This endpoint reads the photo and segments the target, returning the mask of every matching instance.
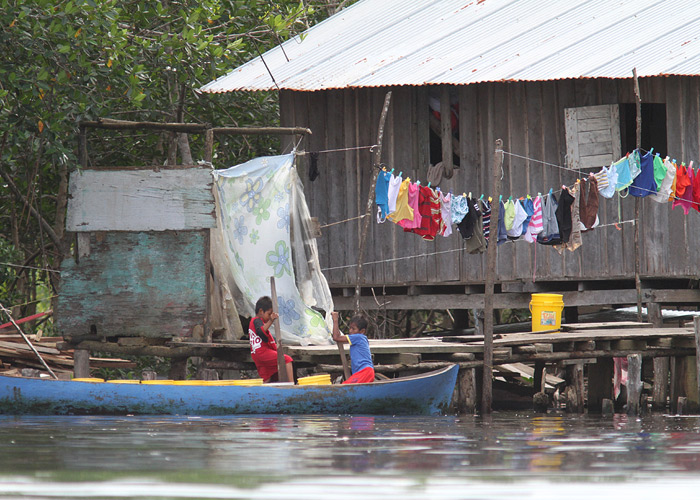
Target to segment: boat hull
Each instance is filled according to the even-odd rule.
[[[273,384],[258,386],[190,386],[100,383],[0,376],[0,413],[41,415],[74,414],[108,415],[135,414],[164,415],[303,414],[406,414],[425,415],[447,413],[456,381],[458,367],[454,365],[443,369],[420,375],[365,384],[328,385],[308,386]]]

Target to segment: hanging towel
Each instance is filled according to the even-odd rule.
[[[650,199],[651,199],[658,203],[668,203],[676,173],[676,165],[670,161],[668,157],[664,160],[665,172],[665,176],[657,193],[651,195]]]

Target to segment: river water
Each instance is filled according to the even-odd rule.
[[[700,496],[700,417],[653,415],[639,419],[622,415],[610,417],[504,412],[489,417],[251,416],[218,417],[0,417],[0,498],[56,499],[115,498],[140,499],[348,499],[490,499],[601,499],[616,496],[658,500],[662,494],[694,499]]]

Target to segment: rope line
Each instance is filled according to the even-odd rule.
[[[359,219],[361,219],[367,216],[367,214],[363,214],[363,215],[358,216],[338,221],[330,223],[323,225],[320,226],[320,228],[324,228],[343,223]]]
[[[462,247],[457,249],[446,250],[435,252],[425,253],[414,255],[367,262],[363,263],[363,265],[369,265],[394,262],[402,260],[439,255],[449,253],[465,250]],[[616,223],[602,224],[591,229],[597,229],[601,228],[617,226],[621,224],[625,224],[630,223],[634,224],[636,220],[632,219],[631,220],[621,221]],[[320,271],[329,271],[357,267],[357,264],[349,264],[347,265],[323,268]],[[503,243],[527,242],[523,239],[519,238],[515,240],[507,240]]]
[[[0,265],[4,265],[12,267],[27,269],[39,270],[49,272],[61,273],[61,271],[52,269],[21,265],[5,262],[0,262]]]
[[[343,148],[331,149],[316,151],[299,151],[295,154],[301,156],[312,153],[324,153],[339,152],[355,150],[369,149],[372,150],[379,145],[372,145],[370,146],[359,146]]]

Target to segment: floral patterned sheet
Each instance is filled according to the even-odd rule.
[[[271,294],[270,275],[275,277],[283,342],[303,345],[332,343],[327,321],[333,307],[327,283],[319,270],[315,279],[315,284],[325,288],[304,301],[297,287],[292,256],[292,238],[290,230],[290,208],[294,196],[298,204],[304,200],[294,163],[294,154],[286,155],[257,158],[228,169],[214,171],[219,209],[218,217],[222,231],[226,257],[238,291],[235,295],[236,305],[240,314],[252,316],[255,303],[259,297]],[[316,242],[312,239],[294,247],[303,250],[304,246],[313,245],[313,258],[317,259]],[[315,305],[326,312],[326,318],[310,307]]]

